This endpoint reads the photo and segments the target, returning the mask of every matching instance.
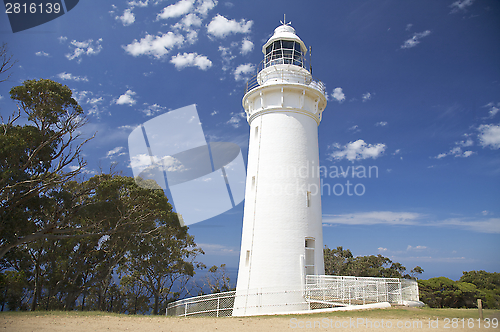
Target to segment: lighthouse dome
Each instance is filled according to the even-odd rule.
[[[305,65],[304,57],[307,51],[307,49],[303,41],[297,36],[293,27],[289,25],[283,24],[275,29],[273,34],[263,46],[262,50],[265,56],[264,67],[272,66],[278,64],[290,64],[302,67],[306,66]]]

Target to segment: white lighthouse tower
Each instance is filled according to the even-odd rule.
[[[306,47],[303,41],[296,35],[293,27],[284,22],[276,28],[273,35],[263,46],[264,60],[255,81],[250,81],[242,101],[250,127],[249,151],[240,260],[233,315],[237,316],[299,311],[309,309],[303,295],[305,276],[312,274],[324,274],[321,203],[321,193],[319,167],[318,128],[326,103],[323,83],[313,80],[310,70],[305,63]]]

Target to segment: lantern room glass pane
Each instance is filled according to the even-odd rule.
[[[265,67],[278,64],[291,64],[299,66],[304,68],[304,56],[301,50],[300,43],[294,41],[284,40],[277,40],[270,45],[266,47]]]

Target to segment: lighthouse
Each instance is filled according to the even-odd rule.
[[[245,194],[245,200],[239,268],[233,314],[239,316],[301,311],[309,308],[303,293],[306,275],[324,275],[321,200],[319,165],[318,129],[326,103],[323,84],[313,79],[310,66],[305,61],[307,50],[305,43],[295,34],[295,29],[284,21],[262,47],[264,57],[256,77],[247,83],[247,89],[242,101],[250,127],[248,161]]]

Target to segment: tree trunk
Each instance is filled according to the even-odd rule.
[[[35,260],[35,272],[34,285],[34,289],[33,298],[31,306],[31,311],[35,311],[36,309],[39,296],[40,292],[40,279],[39,281],[40,273],[39,258]]]

